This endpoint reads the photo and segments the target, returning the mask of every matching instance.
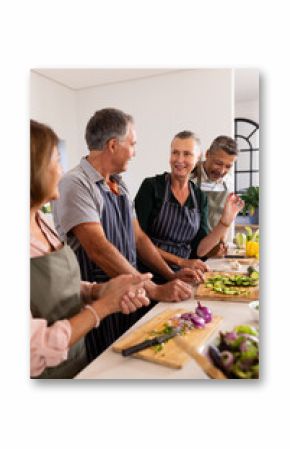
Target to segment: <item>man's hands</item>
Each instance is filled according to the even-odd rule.
[[[199,259],[182,259],[181,267],[183,267],[175,274],[176,278],[178,278],[184,281],[185,282],[191,283],[198,284],[204,281],[204,277],[203,273],[210,270],[209,266],[206,263]]]
[[[184,282],[189,283],[198,284],[204,281],[204,277],[203,273],[204,272],[199,269],[183,268],[181,269],[175,273],[175,279],[179,279],[183,281]]]
[[[183,268],[190,268],[194,270],[197,269],[203,272],[209,271],[210,269],[208,265],[206,263],[199,259],[182,259],[182,262],[180,266]]]
[[[174,280],[170,281],[165,284],[161,285],[154,284],[153,282],[147,282],[145,287],[147,293],[149,297],[158,301],[169,302],[177,302],[182,301],[188,299],[192,297],[192,287],[179,279]]]
[[[189,283],[198,284],[204,281],[204,277],[203,273],[210,270],[209,266],[205,263],[199,259],[180,259],[180,263],[181,269],[175,273],[175,278],[183,281]]]
[[[227,198],[221,218],[221,223],[225,226],[229,227],[236,217],[239,212],[243,209],[245,203],[244,202],[239,196],[234,193],[230,193]]]

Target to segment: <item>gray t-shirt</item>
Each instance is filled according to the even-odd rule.
[[[93,168],[93,166],[83,156],[79,165],[68,172],[61,178],[59,186],[60,196],[58,200],[52,202],[52,206],[55,226],[61,240],[66,242],[71,246],[73,250],[77,250],[80,245],[78,239],[70,232],[72,228],[82,223],[94,222],[101,223],[104,202],[103,197],[100,191],[99,184],[102,183],[105,189],[110,190],[105,182],[103,176]],[[120,194],[126,195],[132,208],[132,217],[136,217],[134,208],[129,196],[128,190],[120,175],[115,174],[111,176],[119,185]]]

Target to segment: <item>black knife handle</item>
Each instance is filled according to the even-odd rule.
[[[128,356],[147,348],[155,345],[159,343],[155,340],[157,339],[150,339],[152,340],[147,340],[142,342],[138,344],[127,348],[122,350],[122,355],[124,356]]]

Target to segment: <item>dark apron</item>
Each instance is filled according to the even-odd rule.
[[[41,318],[47,320],[48,325],[52,325],[55,321],[70,318],[81,311],[80,289],[80,270],[74,253],[67,244],[60,249],[40,257],[30,258],[30,265],[31,313],[34,318]],[[84,337],[70,348],[68,355],[68,359],[55,367],[47,368],[44,371],[38,378],[48,378],[52,379],[61,378],[72,378],[88,364],[84,341]]]
[[[189,182],[189,189],[193,201],[194,207],[182,206],[178,203],[170,202],[170,198],[171,184],[170,175],[167,175],[164,199],[159,213],[152,223],[148,233],[153,243],[158,247],[165,251],[187,260],[190,256],[191,250],[191,243],[197,234],[200,227],[200,213],[194,191],[193,186]],[[181,268],[171,264],[172,269],[176,271]]]
[[[129,262],[132,266],[136,267],[136,248],[135,237],[133,228],[131,207],[128,199],[125,194],[116,195],[106,188],[102,182],[97,184],[104,201],[101,223],[107,240],[116,247],[119,251]],[[90,360],[92,360],[102,352],[149,310],[150,306],[143,307],[135,312],[128,315],[120,313],[114,313],[102,320],[100,326],[87,334],[86,339],[87,352]],[[104,271],[89,259],[84,249],[81,246],[75,251],[80,265],[82,279],[91,282],[105,282],[110,279]]]

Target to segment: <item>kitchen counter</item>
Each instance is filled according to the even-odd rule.
[[[170,380],[175,379],[208,379],[207,375],[201,369],[194,360],[190,360],[182,369],[174,369],[170,368],[132,357],[124,357],[119,353],[114,352],[111,346],[98,357],[76,376],[76,379],[166,379]],[[252,320],[252,316],[247,303],[218,301],[209,301],[203,300],[202,304],[210,307],[213,313],[224,318],[218,330],[212,336],[207,344],[213,341],[217,336],[220,330],[231,330],[235,325],[247,323],[254,325],[257,324]],[[167,309],[175,309],[182,308],[190,310],[194,310],[197,304],[193,293],[192,299],[178,303],[168,303],[160,302],[152,309],[124,334],[119,338],[121,339],[133,330]],[[225,259],[212,259],[207,262],[213,269],[217,270],[221,264],[224,270]]]

